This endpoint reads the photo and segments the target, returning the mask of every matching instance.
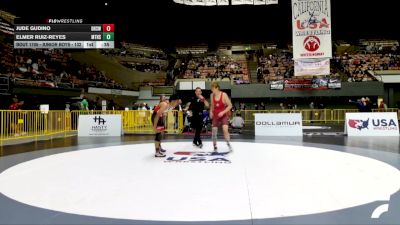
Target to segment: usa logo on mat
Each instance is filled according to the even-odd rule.
[[[184,151],[174,152],[173,156],[167,156],[167,157],[164,162],[171,163],[205,163],[224,164],[231,163],[231,162],[227,157],[228,153],[226,152],[198,152]]]

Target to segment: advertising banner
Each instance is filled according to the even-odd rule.
[[[346,113],[345,124],[345,133],[349,136],[399,136],[399,126],[398,122],[397,113],[393,112],[392,113],[382,112],[381,113],[377,112],[378,113]]]
[[[273,81],[270,81],[270,90],[283,90],[287,91],[296,90],[321,90],[336,89],[340,89],[341,87],[341,80],[338,78],[329,78],[321,77],[323,78],[305,79],[289,79]]]
[[[292,0],[292,15],[293,37],[293,56],[295,60],[317,58],[332,58],[331,21],[331,7],[330,0]]]
[[[315,79],[301,79],[285,80],[285,83],[284,90],[290,91],[291,90],[328,90],[328,78],[317,78]]]
[[[330,73],[330,61],[329,59],[325,59],[321,60],[317,59],[315,60],[306,60],[308,61],[300,60],[295,60],[294,64],[295,72],[295,76],[316,76],[329,75]]]
[[[338,78],[330,78],[328,84],[328,88],[331,89],[341,89],[341,80]]]
[[[255,135],[258,136],[303,136],[302,127],[302,115],[299,113],[263,113],[259,114],[255,114]]]
[[[213,6],[217,5],[217,1],[215,0],[206,0],[205,3],[207,6]]]
[[[270,81],[270,90],[284,90],[284,80],[278,80],[276,81]]]
[[[94,137],[98,136],[102,137],[107,136],[122,136],[122,119],[121,115],[79,115],[78,126],[78,136],[90,137]]]
[[[217,4],[220,6],[230,5],[229,4],[229,0],[217,0]]]

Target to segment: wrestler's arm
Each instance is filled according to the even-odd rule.
[[[230,99],[227,95],[228,94],[224,93],[223,100],[225,105],[227,106],[225,110],[223,111],[224,113],[225,114],[231,111],[232,107],[232,103]]]
[[[160,102],[160,108],[157,112],[155,116],[154,121],[153,127],[156,132],[157,130],[157,125],[159,120],[162,115],[166,110],[168,108],[168,104],[166,102],[162,102],[161,104]]]
[[[210,114],[209,112],[210,119],[212,119],[214,115],[213,114],[214,109],[213,100],[213,94],[211,94],[210,97]]]

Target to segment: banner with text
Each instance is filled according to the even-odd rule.
[[[232,5],[239,5],[248,4],[248,1],[246,0],[231,0]],[[254,2],[250,3],[253,4],[253,3]]]
[[[328,90],[328,83],[329,79],[327,78],[317,78],[315,79],[301,79],[285,80],[285,83],[284,90],[290,91],[291,90]]]
[[[213,6],[217,5],[217,4],[216,0],[206,0],[205,4],[208,6]]]
[[[337,78],[329,78],[321,77],[323,78],[305,79],[289,79],[273,81],[270,81],[270,90],[283,90],[287,91],[296,90],[320,90],[337,89],[341,89],[341,80]]]
[[[91,137],[102,136],[100,137],[109,136],[122,136],[122,119],[121,115],[79,115],[78,126],[78,136]]]
[[[229,5],[229,0],[217,0],[217,5],[220,6],[224,6]]]
[[[315,59],[313,60],[306,60],[308,61],[300,60],[295,60],[294,65],[295,72],[295,76],[314,76],[329,75],[330,73],[330,60],[328,59],[318,60],[320,59]]]
[[[328,82],[328,88],[331,89],[341,89],[341,82],[340,78],[330,78]]]
[[[263,113],[259,114],[255,114],[255,135],[258,136],[303,136],[302,125],[302,115],[299,113]]]
[[[293,37],[293,55],[294,59],[327,58],[332,58],[331,21],[331,9],[330,0],[292,0],[292,15]]]
[[[172,0],[176,3],[189,5],[196,6],[214,6],[218,5],[219,6],[223,6],[230,5],[230,1],[228,0]],[[267,5],[278,4],[278,0],[231,0],[231,4],[234,5]]]
[[[284,80],[277,80],[275,81],[270,81],[270,90],[284,90]]]
[[[345,124],[345,133],[349,136],[399,136],[399,125],[397,116],[397,112],[387,113],[381,112],[383,113],[346,113]]]

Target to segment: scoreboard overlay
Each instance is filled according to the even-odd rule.
[[[37,48],[53,48],[86,49],[110,49],[114,48],[114,24],[17,24],[14,28],[14,49]]]

